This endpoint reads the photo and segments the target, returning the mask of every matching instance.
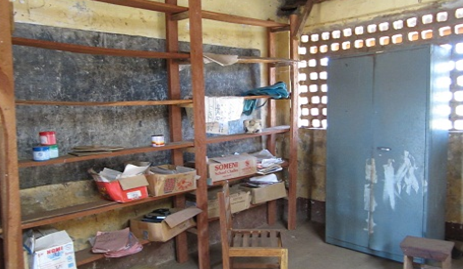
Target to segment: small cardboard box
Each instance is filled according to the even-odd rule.
[[[277,183],[263,187],[253,188],[246,187],[242,187],[242,189],[251,191],[251,197],[252,195],[251,203],[253,204],[257,204],[286,197],[287,195],[285,186],[284,182],[279,182],[281,183]]]
[[[146,175],[146,178],[149,184],[148,189],[149,194],[153,196],[158,196],[166,194],[187,191],[196,189],[196,170],[191,168],[179,166],[171,165],[161,165],[160,168],[165,169],[171,170],[175,170],[178,172],[174,174],[159,174],[157,173]]]
[[[75,258],[73,242],[69,236],[66,231],[59,231],[54,233],[43,236],[35,240],[35,244],[33,258],[32,269],[43,269],[58,268],[77,269]]]
[[[132,232],[136,237],[140,239],[152,241],[165,242],[189,228],[195,226],[196,224],[193,217],[202,212],[199,208],[194,207],[190,207],[182,210],[174,209],[171,211],[180,210],[166,217],[162,222],[158,223],[154,223],[141,221],[141,216],[140,218],[132,219],[130,221],[130,228]]]
[[[250,191],[247,191],[231,188],[230,193],[231,213],[236,213],[250,208],[251,202],[251,195]],[[208,218],[218,218],[220,213],[219,208],[219,204],[217,198],[217,191],[208,191]],[[187,204],[196,205],[195,200],[196,196],[193,194],[187,196]]]
[[[103,196],[105,198],[109,200],[113,200],[117,202],[123,203],[141,199],[149,197],[148,196],[147,186],[149,185],[147,180],[144,175],[139,175],[131,177],[124,178],[111,182],[95,181],[99,191]]]
[[[257,159],[253,156],[244,154],[242,155],[233,155],[224,157],[210,158],[208,164],[208,176],[212,182],[231,179],[237,177],[256,174],[257,170],[256,163],[257,165]]]

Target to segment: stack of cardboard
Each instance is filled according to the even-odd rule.
[[[130,232],[129,228],[125,228],[125,229],[117,231],[107,232],[98,232],[94,240],[92,250],[93,253],[103,253],[105,257],[110,258],[114,258],[121,257],[137,253],[141,251],[143,247],[139,242],[137,238]]]

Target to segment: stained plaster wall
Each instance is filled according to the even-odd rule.
[[[463,1],[442,1],[408,0],[387,1],[375,0],[354,0],[348,1],[332,0],[315,5],[313,10],[304,29],[306,33],[316,29],[326,27],[333,24],[348,24],[372,19],[379,16],[389,14],[396,14],[401,12],[424,8],[424,7],[434,5],[462,6]],[[301,187],[299,195],[305,197],[319,201],[325,201],[325,174],[326,134],[325,130],[318,130],[300,129],[299,133],[300,137],[300,141],[299,156],[303,163],[309,163],[309,166],[299,165],[300,176],[299,183]],[[446,221],[450,223],[463,223],[463,178],[462,171],[463,133],[450,133],[449,138],[448,167],[448,186],[446,208]],[[305,180],[300,177],[307,177]]]

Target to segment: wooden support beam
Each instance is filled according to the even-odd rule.
[[[295,29],[292,31],[291,38],[299,38],[302,34],[303,29],[306,23],[314,4],[314,0],[307,0],[306,4],[304,6],[300,12],[298,19],[296,23]]]
[[[299,100],[298,79],[298,64],[294,62],[290,69],[291,83],[291,105],[290,122],[289,145],[289,184],[288,207],[288,229],[292,230],[296,228],[296,209],[298,172],[298,163],[297,159],[298,147],[298,127],[299,107],[298,98]],[[290,58],[294,60],[298,60],[298,42],[295,38],[290,38]],[[290,25],[291,27],[290,36],[294,36],[296,31],[296,24],[297,16],[293,14],[290,17]]]
[[[208,188],[207,184],[206,141],[206,134],[205,113],[204,109],[205,103],[205,87],[204,74],[203,51],[202,11],[201,10],[201,0],[189,0],[190,44],[191,74],[194,111],[194,136],[196,152],[195,153],[195,166],[200,177],[198,181],[196,193],[196,199],[197,207],[203,211],[197,217],[199,269],[210,269],[210,263],[208,223],[207,202],[207,192]]]
[[[168,86],[168,90],[169,100],[181,99],[179,62],[169,59],[167,60]],[[166,31],[166,48],[168,53],[177,53],[179,50],[178,27],[178,21],[172,20],[172,14],[168,13],[165,15]],[[178,142],[183,140],[182,131],[182,126],[181,107],[177,106],[169,106],[169,117],[170,139],[173,142]],[[187,262],[189,257],[188,252],[187,233],[183,232],[175,237],[176,262],[183,263]],[[177,165],[184,165],[183,152],[177,148],[176,150],[172,150],[172,164]],[[186,200],[185,195],[176,195],[173,200],[174,206],[178,208],[184,208],[186,204]],[[169,5],[177,6],[177,0],[166,0],[165,3]]]
[[[19,191],[18,158],[17,153],[16,126],[13,62],[12,55],[12,43],[11,32],[13,28],[11,4],[9,0],[0,0],[0,185],[1,219],[3,234],[3,251],[4,263],[1,267],[7,269],[13,269],[24,268],[22,245],[20,238],[22,238],[21,221],[21,213]]]

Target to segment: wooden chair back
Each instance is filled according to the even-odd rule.
[[[232,224],[232,215],[231,208],[230,191],[228,183],[225,183],[221,192],[217,193],[220,215],[220,227],[222,251],[222,257],[223,269],[238,268],[275,268],[288,269],[288,250],[283,246],[282,233],[278,230],[268,230],[260,229],[256,230],[250,229],[233,229]],[[235,263],[234,259],[239,257],[252,257],[256,258],[261,257],[271,257],[279,259],[277,263],[259,262]]]
[[[220,228],[221,238],[222,250],[222,254],[224,260],[226,255],[228,260],[228,252],[231,245],[232,237],[232,215],[231,211],[230,192],[228,183],[223,185],[222,191],[218,192],[217,196],[219,204]]]

